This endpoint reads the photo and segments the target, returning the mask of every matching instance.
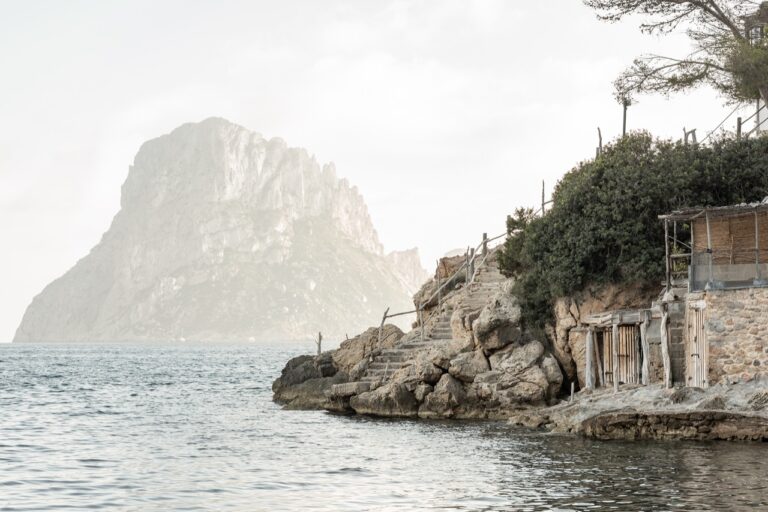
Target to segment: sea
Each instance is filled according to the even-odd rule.
[[[393,420],[284,409],[272,401],[271,384],[289,358],[312,351],[312,344],[0,344],[0,511],[391,511],[448,510],[452,511],[715,510],[768,510],[768,445],[752,443],[668,442],[600,442],[512,427],[503,422]]]

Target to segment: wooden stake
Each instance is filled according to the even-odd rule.
[[[380,324],[378,336],[378,339],[379,345],[382,341],[382,333],[384,324],[387,318],[388,314],[390,308],[388,306],[385,311]]]
[[[586,368],[585,383],[586,389],[590,390],[594,389],[594,371],[593,366],[594,348],[593,331],[591,327],[590,327],[587,333],[586,342]]]

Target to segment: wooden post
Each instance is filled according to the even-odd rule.
[[[664,373],[664,388],[671,388],[671,366],[669,350],[668,327],[667,325],[669,316],[668,313],[667,306],[666,304],[662,306],[662,316],[660,329],[661,337],[661,345]]]
[[[543,216],[545,212],[545,182],[543,179],[542,184],[541,205],[541,215]]]
[[[472,282],[474,278],[475,266],[475,249],[471,247],[469,251],[468,270],[468,285]]]
[[[760,248],[759,243],[759,227],[758,214],[756,210],[754,213],[755,240],[755,253],[756,275],[756,282],[761,281],[760,260],[759,253]]]
[[[669,220],[665,218],[664,223],[665,245],[665,254],[666,276],[666,292],[669,292],[671,288],[671,266],[669,244]]]
[[[714,280],[713,273],[713,253],[711,239],[711,232],[710,221],[708,211],[706,210],[705,215],[707,234],[707,252],[709,256],[709,261],[708,265],[709,273],[709,284],[711,285]]]
[[[599,143],[597,154],[598,156],[602,154],[603,148],[603,140],[601,130],[599,126],[597,129],[598,133]]]
[[[594,353],[594,344],[593,331],[592,327],[589,327],[586,339],[586,368],[585,381],[586,389],[590,390],[594,389],[595,384],[593,363]]]
[[[603,371],[603,366],[601,361],[600,356],[598,345],[595,338],[594,349],[594,354],[597,365],[598,377],[601,388],[605,386],[605,377]],[[592,327],[593,332],[594,334],[594,330]]]
[[[488,252],[488,237],[487,233],[483,233],[482,244],[482,253],[483,257],[486,257]]]
[[[465,272],[466,270],[466,281],[467,285],[469,284],[471,279],[470,264],[470,248],[467,248],[466,257],[465,268],[466,266]]]
[[[737,127],[736,132],[737,140],[741,140],[742,136],[742,117],[738,117],[737,120]]]
[[[386,310],[385,311],[380,324],[378,336],[378,339],[379,345],[382,341],[382,333],[384,324],[388,315],[389,307],[388,306]]]
[[[440,263],[438,259],[437,263],[436,282],[437,282],[438,304],[438,309],[440,305],[442,301],[441,283],[440,268]]]
[[[629,100],[624,98],[623,103],[623,123],[622,136],[624,137],[626,136],[627,128],[627,112],[629,104]]]
[[[425,341],[425,327],[423,319],[423,305],[420,305],[418,309],[418,320],[420,328],[420,337],[421,341]]]
[[[613,383],[614,393],[618,392],[619,386],[619,355],[618,351],[619,347],[619,328],[618,323],[614,322],[612,328],[612,347],[613,379]]]
[[[322,348],[321,350],[322,341],[323,337],[321,332],[319,332],[318,335],[317,342],[316,340],[317,350],[317,355],[320,356],[321,354]]]
[[[642,364],[641,381],[644,386],[650,385],[650,366],[649,362],[650,354],[649,342],[647,336],[647,330],[650,323],[650,312],[646,310],[643,314],[643,320],[640,326],[640,333],[642,353]]]

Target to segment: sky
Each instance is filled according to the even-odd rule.
[[[119,208],[120,187],[141,144],[186,123],[218,115],[268,137],[282,137],[289,145],[307,148],[321,163],[335,161],[338,173],[361,190],[386,251],[419,246],[425,267],[449,250],[478,244],[482,233],[502,234],[506,216],[519,206],[537,206],[543,180],[548,194],[558,179],[579,162],[594,156],[599,125],[607,142],[621,134],[622,111],[613,98],[612,81],[639,53],[683,54],[689,47],[684,35],[660,39],[638,33],[639,18],[616,24],[604,24],[579,0],[356,0],[78,1],[0,0],[0,235],[0,342],[10,341],[30,300],[96,245]],[[684,128],[697,128],[700,139],[734,109],[710,90],[670,97],[642,97],[628,112],[628,127],[648,130],[662,138],[680,138]]]

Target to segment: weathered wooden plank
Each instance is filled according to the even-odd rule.
[[[650,384],[650,350],[649,341],[647,335],[647,331],[650,321],[650,314],[646,313],[644,320],[640,325],[640,332],[642,355],[642,369],[641,373],[642,379],[642,384],[646,386]]]
[[[617,392],[619,387],[619,376],[617,371],[619,367],[619,331],[618,324],[613,324],[612,329],[612,349],[613,355],[612,359],[613,373],[613,384],[614,392]]]
[[[669,351],[668,326],[669,315],[666,306],[663,311],[660,329],[661,333],[661,347],[664,372],[664,388],[671,388],[671,365]]]

